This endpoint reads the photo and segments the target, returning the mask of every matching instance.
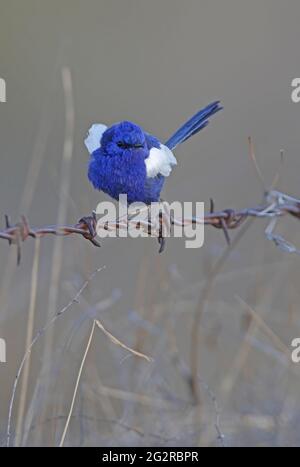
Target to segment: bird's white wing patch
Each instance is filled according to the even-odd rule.
[[[86,138],[84,141],[87,148],[90,154],[91,154],[102,145],[100,143],[103,133],[107,130],[107,126],[103,124],[93,124],[89,130]]]
[[[177,165],[177,161],[171,150],[165,145],[161,144],[160,148],[151,148],[148,158],[145,160],[147,175],[147,177],[152,178],[160,174],[166,177],[170,175],[173,166]]]

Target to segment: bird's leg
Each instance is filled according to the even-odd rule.
[[[166,244],[166,239],[163,235],[163,226],[165,222],[168,226],[170,223],[170,215],[169,211],[165,211],[163,205],[163,209],[159,211],[159,225],[158,242],[160,246],[159,250],[159,254],[160,254],[165,250]],[[164,203],[162,199],[160,199],[160,203]]]
[[[158,238],[158,242],[160,246],[159,250],[159,254],[160,254],[165,250],[166,242],[166,238],[162,236],[162,230],[161,226],[162,224],[161,217],[162,219],[162,215],[160,212],[159,217],[160,217],[159,220],[160,225]]]

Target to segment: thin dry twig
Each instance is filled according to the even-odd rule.
[[[76,397],[80,380],[85,362],[90,348],[94,332],[96,324],[95,320],[94,319],[90,335],[88,339],[88,341],[81,363],[77,377],[73,393],[70,409],[68,415],[61,438],[59,445],[59,447],[62,447],[64,443],[66,435],[69,425],[73,411]]]
[[[176,336],[173,328],[173,324],[170,323],[169,331],[168,335],[169,339],[171,359],[178,371],[187,385],[190,390],[193,374],[192,376],[191,370],[180,357]],[[202,386],[204,390],[210,399],[214,409],[215,417],[215,421],[214,425],[217,435],[217,439],[221,447],[225,447],[225,436],[221,428],[221,409],[218,402],[217,398],[215,394],[206,382],[202,381],[198,378],[198,382],[199,386]]]
[[[60,172],[59,188],[58,192],[60,201],[59,203],[57,217],[57,224],[63,224],[66,222],[68,207],[68,199],[71,183],[71,172],[74,141],[75,115],[72,78],[70,69],[64,66],[61,71],[65,106],[65,131]],[[62,269],[63,247],[63,239],[56,236],[53,248],[51,271],[49,285],[47,319],[54,315],[57,308],[60,278]],[[42,359],[43,363],[42,372],[43,372],[45,362],[47,361],[46,356],[50,355],[53,347],[54,333],[54,328],[49,330],[45,339]],[[48,375],[45,376],[45,396],[47,399],[48,385]],[[42,436],[42,432],[38,432],[38,436]],[[42,414],[43,419],[46,414]]]
[[[38,285],[39,263],[40,255],[40,241],[38,240],[35,244],[35,252],[32,270],[31,284],[30,305],[29,303],[27,332],[25,345],[25,349],[27,349],[31,342],[33,337],[34,323],[35,316],[37,295]],[[16,427],[16,440],[15,444],[18,446],[21,440],[20,436],[17,434],[20,434],[22,430],[26,402],[27,396],[29,379],[30,369],[30,359],[28,358],[25,364],[24,368],[23,377],[21,382],[20,395]]]
[[[143,438],[150,437],[166,443],[167,442],[177,441],[177,438],[168,438],[158,433],[145,432],[140,427],[132,426],[126,423],[116,419],[95,417],[95,416],[79,413],[81,414],[72,414],[71,419],[79,420],[84,419],[93,422],[97,422],[114,425],[127,431],[131,431],[138,435],[139,437]],[[30,427],[27,431],[32,432],[38,429],[43,425],[50,423],[56,420],[61,421],[67,419],[67,415],[57,415],[54,417],[50,417]]]
[[[71,403],[70,408],[61,439],[59,445],[61,448],[64,444],[66,435],[73,412],[74,406],[83,369],[93,338],[94,332],[96,326],[110,339],[112,343],[128,351],[132,354],[136,356],[144,359],[151,363],[154,360],[144,354],[134,350],[129,347],[116,338],[108,331],[107,331],[99,320],[94,320],[91,331],[86,348],[85,349],[77,377],[74,389]]]
[[[6,444],[8,448],[10,446],[11,432],[11,426],[12,416],[13,410],[17,387],[25,364],[31,353],[34,346],[37,342],[47,331],[56,321],[57,319],[63,315],[71,308],[73,304],[78,303],[80,297],[93,279],[97,274],[106,267],[101,267],[96,270],[85,282],[72,300],[63,308],[59,311],[40,329],[31,342],[29,346],[26,350],[19,367],[16,375],[13,387],[12,394],[10,401],[9,408],[8,420],[6,436]]]
[[[242,229],[239,231],[234,239],[217,261],[213,266],[209,273],[195,310],[191,336],[190,356],[191,378],[191,389],[196,403],[201,407],[201,397],[199,381],[199,368],[200,354],[199,356],[200,339],[199,328],[201,320],[215,284],[215,280],[225,263],[231,253],[240,241],[252,223],[253,219],[249,219],[247,223],[243,225]]]
[[[248,139],[249,152],[250,158],[254,166],[256,173],[264,191],[266,190],[266,187],[264,179],[259,165],[257,159],[255,152],[253,141],[253,140],[250,136]]]
[[[111,340],[111,342],[120,347],[126,350],[132,354],[136,356],[144,359],[150,363],[154,360],[150,357],[129,347],[123,343],[109,332],[110,331],[107,331],[99,320],[96,320],[95,322],[99,329],[103,331],[106,336]]]
[[[242,298],[235,294],[235,297],[242,307],[248,312],[255,323],[258,327],[262,329],[263,333],[267,336],[277,349],[283,353],[290,362],[291,360],[291,352],[290,350],[266,323],[262,317],[255,311],[255,309],[245,302]]]

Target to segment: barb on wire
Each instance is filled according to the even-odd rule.
[[[201,224],[219,229],[223,231],[228,245],[230,241],[229,231],[237,229],[249,218],[261,218],[269,220],[268,226],[265,231],[266,238],[272,241],[282,250],[287,252],[300,254],[300,250],[280,236],[273,233],[274,232],[278,219],[289,215],[300,220],[300,200],[277,190],[271,190],[265,193],[265,199],[263,203],[253,208],[248,208],[239,210],[229,209],[224,209],[220,211],[215,211],[213,199],[210,202],[210,211],[201,218],[194,217],[190,218],[179,219],[172,217],[168,211],[159,216],[159,223],[158,227],[151,224],[152,219],[142,220],[130,217],[120,219],[113,223],[97,221],[96,215],[93,211],[92,215],[81,218],[75,225],[53,225],[37,228],[31,228],[27,218],[23,215],[17,224],[13,225],[7,215],[5,217],[5,228],[0,231],[0,238],[8,241],[9,245],[17,245],[18,264],[20,263],[21,253],[21,244],[29,238],[39,238],[51,235],[63,236],[78,235],[89,241],[95,246],[100,247],[100,243],[96,240],[98,229],[110,230],[141,229],[148,233],[153,235],[153,227],[157,229],[157,235],[160,246],[160,251],[162,251],[165,243],[161,233],[162,224],[182,226]]]

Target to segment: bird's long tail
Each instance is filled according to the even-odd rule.
[[[178,145],[182,143],[197,133],[208,125],[210,117],[222,109],[219,101],[217,101],[212,103],[203,109],[198,112],[181,127],[169,138],[165,145],[171,149],[174,149]]]

